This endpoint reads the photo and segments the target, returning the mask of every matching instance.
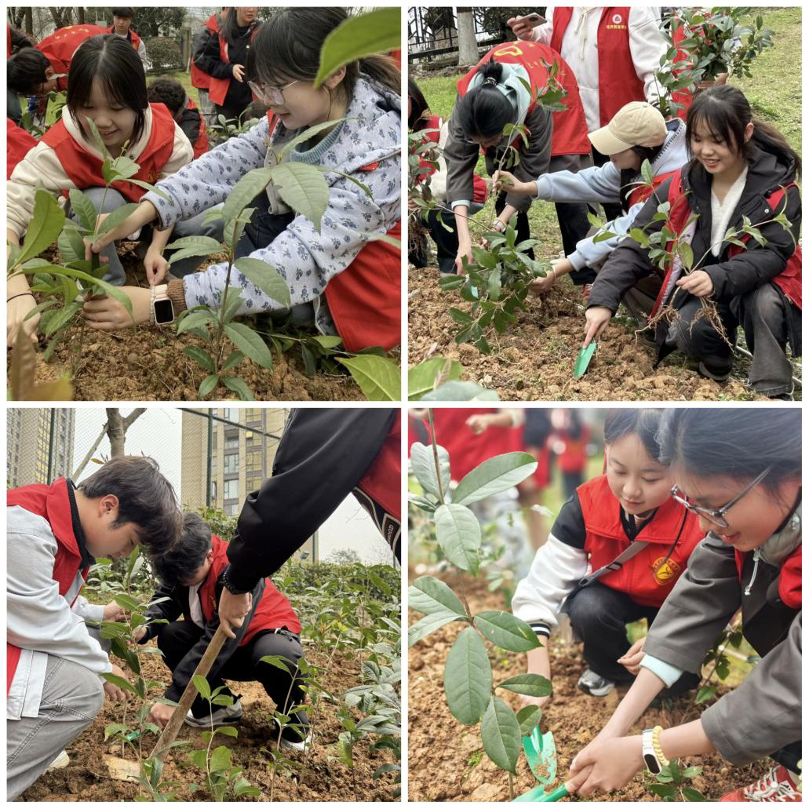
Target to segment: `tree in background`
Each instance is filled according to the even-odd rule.
[[[534,7],[488,7],[483,9],[483,27],[491,35],[503,40],[514,40],[515,36],[507,24],[507,20],[513,17],[524,16],[531,13],[545,14],[545,7],[536,6]]]
[[[142,37],[170,36],[183,25],[186,17],[186,7],[134,7],[135,14],[132,21],[132,28]],[[112,25],[112,18],[110,13],[109,20]]]

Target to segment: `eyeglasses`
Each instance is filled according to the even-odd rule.
[[[696,505],[690,501],[680,491],[676,484],[671,491],[671,495],[674,500],[685,507],[689,512],[709,520],[722,528],[728,528],[729,525],[724,516],[729,510],[751,492],[755,486],[761,482],[771,470],[770,465],[758,476],[737,496],[725,505],[718,509],[713,509]]]
[[[248,85],[254,94],[270,105],[281,105],[285,103],[283,92],[300,80],[295,80],[282,87],[265,85],[257,82],[249,81]]]

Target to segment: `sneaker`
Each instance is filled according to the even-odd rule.
[[[69,756],[64,749],[63,749],[50,764],[45,771],[50,771],[56,769],[61,769],[67,767],[70,762]]]
[[[603,678],[596,673],[587,669],[579,679],[577,685],[583,692],[595,697],[605,697],[614,688],[615,683]]]
[[[300,739],[297,732],[294,730],[290,730],[291,735],[295,735],[295,739],[289,739],[285,737],[283,731],[280,741],[280,749],[291,752],[305,752],[312,742],[312,732],[309,731],[305,739]]]
[[[720,800],[724,802],[802,802],[802,796],[791,773],[783,766],[774,766],[763,777],[753,784],[724,795]]]
[[[726,382],[730,376],[731,372],[730,367],[728,371],[720,372],[713,371],[708,369],[705,364],[701,361],[698,366],[698,370],[701,375],[716,382]]]
[[[195,717],[190,709],[185,719],[185,724],[192,727],[199,728],[210,728],[213,722],[214,726],[222,725],[241,720],[243,714],[241,701],[237,699],[232,705],[219,708],[211,715],[207,714],[200,718]]]

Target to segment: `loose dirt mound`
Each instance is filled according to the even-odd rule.
[[[464,368],[463,378],[497,391],[503,401],[534,401],[543,400],[598,401],[611,400],[694,401],[737,399],[764,399],[751,394],[745,387],[747,361],[736,361],[731,380],[722,384],[703,379],[678,352],[669,356],[657,369],[653,369],[654,351],[637,341],[631,326],[613,321],[602,336],[596,353],[585,376],[578,380],[573,380],[573,368],[584,334],[584,308],[580,290],[565,282],[559,283],[544,297],[528,297],[526,311],[516,311],[517,320],[504,335],[486,333],[494,352],[486,356],[469,344],[456,345],[454,338],[458,328],[446,312],[452,306],[466,310],[468,306],[455,291],[443,291],[438,284],[439,273],[436,267],[417,268],[409,267],[409,364],[413,366],[432,356],[444,356],[460,361]]]
[[[483,751],[477,727],[465,727],[454,719],[447,708],[443,690],[444,660],[456,637],[463,628],[462,623],[451,623],[412,647],[409,652],[409,801],[509,801],[508,775],[494,765]],[[613,691],[606,699],[592,698],[577,689],[576,682],[584,668],[578,647],[565,650],[552,642],[552,667],[554,695],[540,729],[553,732],[557,750],[558,766],[556,787],[561,784],[575,755],[603,728],[624,692]],[[703,765],[704,773],[689,783],[708,798],[717,799],[724,793],[759,777],[768,766],[764,764],[735,768],[716,755],[683,759],[682,764]],[[699,717],[691,694],[670,702],[668,708],[647,710],[635,728],[634,733],[656,724],[667,727],[680,723],[685,711],[689,710],[688,720]],[[487,592],[485,583],[466,579],[465,585],[471,610],[504,609],[500,595]],[[648,791],[640,774],[622,790],[609,795],[591,795],[590,801],[657,801],[656,797]],[[502,657],[491,661],[495,683],[525,672],[525,655],[505,652]],[[524,793],[538,784],[521,753],[515,787],[515,794]],[[500,690],[498,694],[516,709],[520,707],[519,696]],[[408,623],[412,623],[419,617],[413,613]]]
[[[390,758],[370,749],[370,742],[361,742],[355,748],[357,796],[353,791],[351,770],[338,762],[336,746],[341,726],[337,718],[337,705],[322,700],[313,722],[314,742],[308,754],[287,755],[306,764],[299,777],[278,774],[274,794],[275,801],[390,801],[393,779],[387,775],[373,781],[372,772]],[[20,797],[21,801],[73,802],[82,801],[134,801],[138,794],[137,785],[110,779],[102,760],[103,754],[121,756],[121,744],[104,743],[104,729],[107,724],[121,721],[121,710],[106,700],[102,711],[89,728],[67,749],[71,762],[68,767],[46,773]],[[241,694],[244,713],[237,739],[218,735],[217,744],[231,747],[233,764],[244,768],[244,777],[263,791],[257,801],[269,801],[273,773],[266,767],[270,759],[260,748],[275,749],[276,742],[270,715],[274,705],[259,684],[231,682],[234,694]],[[179,760],[187,759],[186,751],[204,747],[199,730],[183,726],[178,739],[192,740],[192,746],[178,749],[167,757],[164,779],[180,781],[184,785],[202,780],[199,770]],[[359,666],[356,660],[346,659],[334,662],[332,678],[327,686],[333,694],[340,694],[360,682]],[[166,682],[168,671],[157,656],[143,655],[141,659],[144,677]],[[177,795],[178,801],[211,801],[205,792],[192,793],[182,786]],[[308,648],[305,655],[313,664],[325,666],[329,655]],[[148,754],[157,739],[149,735],[143,743]]]

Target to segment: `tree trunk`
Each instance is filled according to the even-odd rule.
[[[33,35],[33,11],[32,7],[24,7],[24,28],[26,33]]]
[[[478,61],[478,50],[475,36],[474,21],[472,8],[457,8],[458,20],[458,38],[459,66],[468,66],[475,65]]]
[[[77,7],[77,20],[79,24],[85,24],[86,22],[85,13],[85,9],[82,7]]]
[[[107,434],[109,438],[111,458],[121,457],[125,455],[125,434],[124,421],[118,408],[107,408]]]

